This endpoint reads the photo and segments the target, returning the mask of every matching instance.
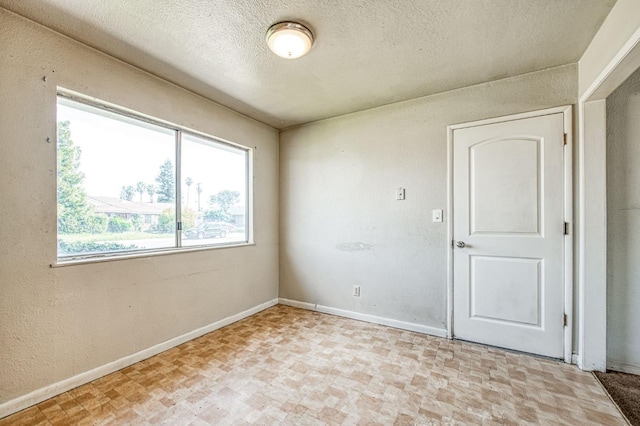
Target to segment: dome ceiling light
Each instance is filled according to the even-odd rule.
[[[266,40],[269,47],[272,52],[281,57],[289,59],[299,58],[307,53],[312,47],[314,39],[313,35],[309,29],[303,25],[295,22],[286,21],[274,24],[268,30],[266,34]]]

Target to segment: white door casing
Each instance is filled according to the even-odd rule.
[[[452,337],[558,358],[566,357],[566,337],[564,319],[566,297],[571,295],[567,282],[571,278],[566,269],[564,224],[567,216],[567,199],[564,148],[567,115],[564,111],[547,112],[507,118],[503,121],[491,120],[491,124],[475,123],[450,127],[451,182],[452,243],[463,242],[465,247],[452,246],[450,275],[453,317],[450,326]]]

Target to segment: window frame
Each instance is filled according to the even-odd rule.
[[[254,150],[250,147],[242,145],[164,120],[70,90],[58,86],[56,96],[56,130],[58,125],[57,114],[57,105],[60,98],[108,112],[129,119],[168,129],[174,132],[175,166],[174,180],[175,186],[175,196],[174,205],[176,216],[174,246],[170,247],[71,255],[59,256],[57,244],[59,234],[57,224],[58,213],[56,207],[56,261],[49,266],[54,267],[99,262],[112,261],[206,250],[255,245],[253,238],[253,161]],[[213,145],[220,145],[238,151],[243,151],[245,155],[244,167],[245,181],[244,189],[246,194],[244,206],[245,214],[244,220],[245,238],[240,241],[212,243],[182,246],[182,187],[181,183],[182,170],[181,155],[183,134],[203,139]],[[55,156],[56,160],[56,194],[58,187],[57,173],[58,161],[58,150],[56,142]]]

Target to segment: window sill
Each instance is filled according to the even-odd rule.
[[[239,242],[212,246],[184,247],[179,249],[173,248],[164,250],[142,251],[134,253],[112,254],[96,255],[95,257],[77,258],[66,260],[58,260],[54,263],[50,264],[50,268],[55,268],[79,265],[108,262],[146,258],[170,255],[222,249],[255,246],[256,242]]]

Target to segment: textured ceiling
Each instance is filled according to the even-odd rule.
[[[395,102],[574,62],[578,60],[616,0],[213,0],[0,0],[1,6],[272,126],[281,128]],[[316,34],[316,42],[308,56],[295,60],[280,59],[269,51],[264,40],[265,31],[273,23],[290,19],[297,20],[307,25]]]

